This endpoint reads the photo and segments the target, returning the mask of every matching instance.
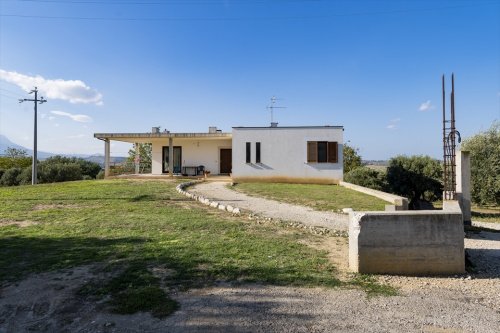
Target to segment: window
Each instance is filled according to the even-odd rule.
[[[256,142],[256,163],[261,163],[261,144],[260,142]]]
[[[338,163],[338,142],[316,141],[307,141],[307,163]]]
[[[246,163],[251,163],[251,144],[250,142],[246,142]]]

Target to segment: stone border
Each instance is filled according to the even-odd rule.
[[[216,201],[204,197],[200,195],[193,194],[187,191],[186,192],[186,188],[195,184],[199,183],[201,181],[192,181],[188,182],[182,183],[176,186],[176,189],[178,193],[182,194],[191,199],[197,201],[210,207],[220,209],[218,210],[226,211],[235,215],[240,215],[241,213],[240,208],[229,205],[223,205]]]

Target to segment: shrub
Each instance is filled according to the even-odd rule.
[[[27,167],[22,170],[22,172],[18,175],[17,179],[19,183],[19,185],[27,185],[32,183],[32,169],[31,167]]]
[[[60,156],[58,155],[49,158],[42,162],[44,164],[75,164],[80,165],[81,175],[87,175],[94,179],[97,175],[101,169],[101,166],[97,163],[85,160],[81,158]]]
[[[33,163],[30,161],[32,161],[31,157],[9,157],[3,156],[5,157],[0,157],[0,169],[6,170],[12,168],[24,168],[29,166]]]
[[[368,167],[358,167],[345,174],[344,179],[347,182],[369,188],[377,190],[384,191],[387,186],[384,173],[380,171],[375,170]]]
[[[5,171],[4,169],[0,169],[0,180]]]
[[[18,176],[21,174],[22,170],[21,168],[10,168],[5,171],[0,179],[0,185],[5,186],[14,186],[19,185]]]
[[[82,171],[80,165],[76,163],[69,163],[65,164],[59,163],[45,163],[45,161],[39,164],[39,178],[41,183],[48,183],[69,181],[80,180],[82,179]]]
[[[87,175],[83,175],[82,180],[92,180],[95,178],[90,177],[92,176]]]

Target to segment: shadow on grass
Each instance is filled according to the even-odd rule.
[[[500,221],[500,212],[480,212],[472,210],[471,213],[472,217],[474,218],[489,219],[493,220]]]

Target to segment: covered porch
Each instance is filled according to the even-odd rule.
[[[110,177],[110,144],[112,140],[131,143],[135,145],[148,142],[152,145],[151,164],[151,175],[161,176],[166,175],[173,177],[174,175],[197,176],[204,172],[214,175],[230,175],[232,167],[232,134],[211,128],[208,133],[172,133],[167,131],[161,132],[153,128],[152,133],[95,133],[93,137],[104,141],[104,165],[105,177]],[[135,173],[139,175],[140,158],[138,154],[135,159]]]

